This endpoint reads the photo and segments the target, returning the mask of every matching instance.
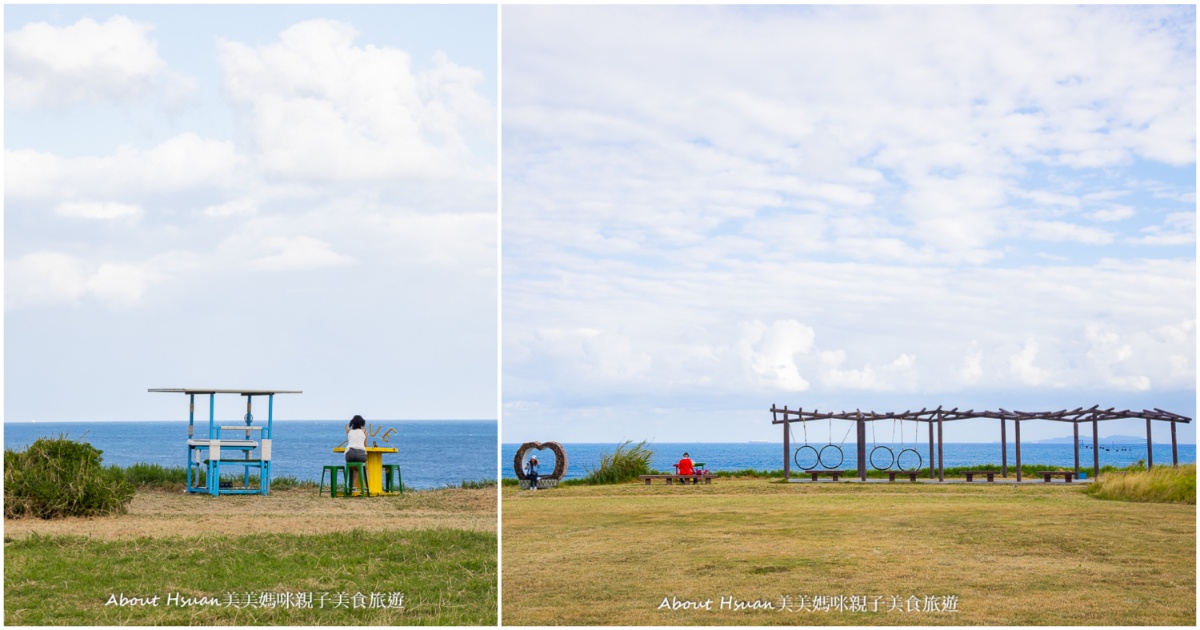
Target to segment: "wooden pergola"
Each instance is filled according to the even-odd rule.
[[[1088,422],[1092,423],[1093,459],[1093,478],[1099,475],[1098,422],[1106,420],[1145,418],[1147,435],[1148,467],[1153,468],[1152,421],[1169,422],[1171,431],[1172,466],[1178,466],[1176,423],[1191,423],[1191,418],[1159,409],[1136,411],[1129,410],[1101,409],[1098,404],[1089,408],[1043,412],[967,410],[937,408],[930,410],[879,413],[861,410],[832,412],[807,411],[800,409],[779,408],[774,405],[770,409],[773,417],[772,424],[783,424],[784,468],[785,479],[790,479],[791,459],[790,423],[832,419],[852,421],[857,424],[857,472],[860,480],[866,480],[866,423],[881,420],[927,422],[929,439],[930,478],[934,478],[935,424],[936,428],[937,479],[944,482],[943,453],[943,423],[947,421],[987,418],[1000,420],[1002,475],[1008,477],[1007,446],[1007,422],[1013,420],[1015,437],[1016,479],[1022,481],[1020,427],[1022,421],[1041,420],[1073,423],[1074,433],[1075,475],[1080,471],[1079,442],[1079,424]]]

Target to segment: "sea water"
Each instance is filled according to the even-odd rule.
[[[783,469],[783,447],[780,443],[651,443],[646,446],[654,452],[650,466],[657,470],[670,472],[686,451],[695,462],[702,463],[712,472],[750,469],[770,471]],[[944,443],[945,467],[976,466],[1001,463],[1001,443]],[[565,478],[582,478],[599,466],[601,455],[614,452],[618,444],[580,443],[562,443],[569,464]],[[1022,463],[1074,468],[1074,451],[1071,443],[1022,443]],[[1100,465],[1127,466],[1147,458],[1146,443],[1107,444],[1102,437],[1100,444]],[[840,448],[830,448],[823,454],[830,468],[849,470],[857,469],[856,445],[851,441],[833,446],[840,447],[841,462],[837,462]],[[501,450],[501,471],[505,478],[516,478],[512,461],[520,444],[503,444]],[[537,453],[541,475],[554,470],[554,456],[549,449],[526,451],[526,457]],[[1153,458],[1156,465],[1171,463],[1171,445],[1154,443]],[[1179,463],[1196,462],[1194,444],[1178,444]],[[1094,462],[1089,439],[1088,448],[1080,447],[1080,467],[1090,471]],[[868,455],[876,444],[889,447],[896,456],[904,448],[915,448],[911,442],[904,445],[880,442],[866,445]],[[927,442],[915,445],[922,467],[929,466],[929,447]],[[1015,445],[1010,441],[1008,445],[1008,466],[1015,466]],[[901,464],[911,469],[915,461],[912,452],[905,454]],[[881,450],[874,460],[882,466],[889,459]],[[812,446],[819,451],[827,444],[813,442]],[[793,444],[793,454],[803,444]]]
[[[497,421],[491,420],[385,421],[372,421],[371,426],[384,428],[373,440],[398,449],[397,453],[383,455],[383,462],[400,464],[404,487],[427,489],[459,484],[463,481],[496,480]],[[86,441],[102,451],[103,464],[127,467],[136,463],[157,464],[168,467],[184,467],[187,459],[187,421],[156,422],[4,423],[4,449],[20,450],[40,437],[57,437],[64,434],[70,439]],[[331,450],[345,440],[345,420],[288,420],[273,422],[272,453],[272,473],[274,477],[289,476],[304,480],[319,480],[323,465],[344,463],[344,456]],[[195,437],[207,438],[208,420],[195,424]],[[388,428],[397,430],[386,443],[378,439]],[[243,438],[244,434],[226,431],[225,437]],[[236,421],[219,423],[225,426],[234,426]],[[226,450],[226,457],[240,452]]]

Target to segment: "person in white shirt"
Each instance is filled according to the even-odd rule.
[[[365,430],[365,420],[359,415],[355,415],[349,423],[347,433],[347,447],[345,453],[345,459],[346,463],[355,462],[367,462],[367,456],[366,449],[367,434]],[[357,481],[358,469],[350,469],[349,488],[354,488]]]

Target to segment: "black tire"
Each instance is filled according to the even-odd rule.
[[[896,464],[898,469],[904,472],[914,472],[920,469],[923,462],[923,460],[920,454],[916,449],[907,448],[900,451],[896,458]],[[916,458],[916,465],[910,468],[903,465],[900,461],[904,454],[910,452],[914,454]]]
[[[797,448],[795,451],[793,460],[797,467],[803,470],[811,470],[817,466],[820,461],[818,452],[813,446],[805,445]],[[813,463],[808,467],[800,463],[800,453],[806,449],[812,452],[812,456],[814,457]]]
[[[827,444],[818,452],[818,462],[827,470],[834,470],[841,466],[841,465],[844,460],[844,455],[839,445]],[[836,463],[830,464],[825,461],[825,452],[830,449],[834,449],[836,452],[839,458]],[[830,460],[832,460],[832,455],[830,455]]]
[[[876,470],[882,471],[890,469],[892,465],[896,461],[896,457],[894,453],[889,447],[881,445],[876,445],[871,451],[868,459],[872,467]],[[876,463],[876,453],[881,450],[883,450],[888,458],[886,465],[880,465]],[[881,455],[879,459],[883,459]]]

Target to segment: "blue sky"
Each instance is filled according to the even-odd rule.
[[[152,387],[302,388],[306,394],[279,402],[283,418],[495,418],[497,394],[497,8],[493,6],[92,6],[5,6],[5,421],[170,419],[183,413],[182,401],[145,392]]]
[[[510,6],[503,8],[503,435],[505,441],[732,441],[779,438],[767,411],[772,406],[890,411],[934,406],[1047,410],[1082,406],[1157,407],[1195,416],[1195,7],[1039,6],[858,7]],[[998,440],[995,428],[960,424],[948,429],[947,440]],[[1022,431],[1030,440],[1070,434],[1069,427],[1048,423]],[[1141,423],[1103,423],[1102,435],[1144,433]],[[1195,441],[1192,426],[1181,428],[1181,439]]]

